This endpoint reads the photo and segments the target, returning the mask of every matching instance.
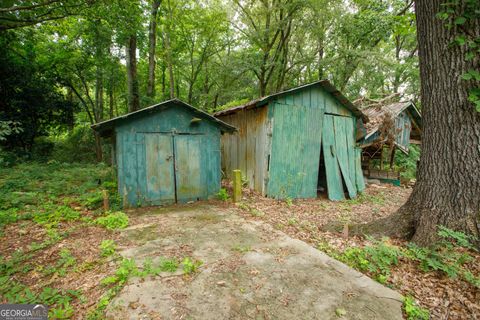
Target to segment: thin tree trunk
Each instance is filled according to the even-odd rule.
[[[162,64],[162,98],[165,98],[166,94],[166,69],[164,64]]]
[[[172,58],[171,52],[169,32],[166,32],[165,37],[165,44],[167,52],[167,65],[169,76],[170,97],[172,100],[175,96],[175,87],[174,74]]]
[[[111,75],[110,82],[108,90],[109,100],[109,117],[111,120],[114,116],[114,90],[113,75]]]
[[[155,60],[156,44],[157,20],[156,22],[159,7],[161,3],[161,0],[154,0],[152,4],[150,19],[149,28],[149,60],[148,75],[147,92],[147,96],[151,98],[155,98],[155,68],[156,62]]]
[[[102,67],[98,66],[97,65],[96,76],[95,97],[95,118],[97,122],[99,122],[103,120],[104,103],[103,98],[103,72]]]
[[[127,72],[128,101],[128,111],[132,112],[140,109],[139,100],[139,92],[137,75],[136,54],[136,43],[137,39],[136,35],[131,35],[128,40],[128,43],[126,48]]]
[[[419,50],[423,131],[422,136],[422,150],[418,171],[418,180],[407,203],[389,218],[378,221],[364,230],[371,228],[379,230],[383,224],[390,235],[413,237],[413,241],[426,246],[437,240],[437,227],[441,225],[479,237],[480,231],[480,156],[479,152],[480,132],[480,113],[476,112],[473,104],[467,100],[472,85],[460,78],[468,69],[474,69],[479,57],[469,61],[465,60],[466,46],[451,45],[458,34],[456,28],[447,28],[444,22],[435,16],[442,8],[443,0],[416,0],[417,33]],[[465,28],[478,39],[480,35],[480,22],[477,20]]]
[[[99,133],[98,134],[95,130],[94,134],[95,138],[95,146],[96,158],[97,162],[101,162],[103,159],[103,154],[101,140]]]

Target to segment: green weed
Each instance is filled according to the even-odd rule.
[[[366,271],[372,273],[380,283],[384,283],[386,282],[390,273],[390,268],[395,265],[398,265],[399,260],[398,260],[402,253],[401,249],[388,243],[386,238],[380,241],[372,239],[373,244],[362,248],[355,247],[347,248],[343,253],[338,256],[340,260],[350,266],[362,271]]]
[[[231,250],[236,251],[243,254],[244,253],[251,251],[251,247],[249,246],[235,245],[235,246],[231,248],[233,249]]]
[[[412,259],[418,261],[420,269],[425,272],[434,271],[439,271],[451,278],[461,277],[475,287],[480,288],[480,278],[475,277],[472,273],[464,268],[465,264],[472,261],[473,257],[465,250],[460,249],[465,248],[471,250],[475,249],[469,240],[475,240],[463,233],[440,226],[438,233],[442,240],[430,247],[420,247],[412,243],[407,246],[407,256]]]
[[[287,225],[293,226],[297,224],[298,224],[298,220],[294,217],[290,217],[292,218],[289,218],[287,222],[289,224]]]
[[[110,256],[114,254],[116,249],[116,245],[114,241],[112,240],[102,240],[101,244],[100,245],[101,252],[101,256],[106,257]]]
[[[119,211],[118,212],[110,213],[105,216],[97,218],[94,222],[98,224],[109,230],[123,229],[127,227],[129,222],[128,216],[124,213]]]
[[[159,267],[160,271],[165,272],[175,272],[178,268],[178,263],[175,259],[171,259],[161,258],[160,260]]]
[[[79,199],[81,204],[85,207],[92,210],[95,209],[99,208],[103,203],[103,195],[101,191],[100,190],[96,190],[96,191],[91,192],[81,195]]]
[[[182,262],[183,271],[187,274],[191,274],[197,272],[199,267],[204,263],[198,260],[193,260],[188,257],[186,257]]]
[[[287,205],[288,207],[289,205],[289,207],[293,205],[293,201],[292,198],[288,197],[287,196],[284,200]]]
[[[429,320],[430,318],[429,311],[420,307],[412,296],[407,295],[404,299],[403,306],[403,308],[405,312],[407,320]]]
[[[223,201],[227,201],[230,197],[227,190],[225,188],[221,188],[217,194],[218,199]]]

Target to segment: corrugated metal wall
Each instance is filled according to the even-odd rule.
[[[235,135],[222,135],[222,168],[227,177],[231,178],[232,169],[240,169],[244,177],[248,182],[248,187],[264,194],[265,190],[265,178],[268,152],[267,147],[269,144],[270,135],[268,133],[270,127],[267,114],[268,112],[268,106],[258,108],[238,111],[237,113],[217,117],[221,120],[236,127],[238,131]]]

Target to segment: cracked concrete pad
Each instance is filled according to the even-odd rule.
[[[187,256],[204,262],[199,272],[190,276],[182,275],[180,271],[172,274],[164,273],[158,276],[144,279],[132,279],[109,306],[108,317],[114,319],[338,319],[336,310],[346,311],[341,319],[403,319],[401,310],[402,300],[401,295],[322,253],[304,242],[292,238],[262,222],[248,221],[223,208],[200,205],[196,210],[183,210],[178,206],[171,212],[164,210],[161,214],[143,215],[139,224],[124,231],[124,236],[135,243],[121,251],[122,256],[135,259],[139,265],[148,257],[155,261],[161,257],[182,257]],[[146,232],[141,233],[142,225]]]

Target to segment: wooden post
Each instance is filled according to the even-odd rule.
[[[241,174],[241,170],[233,170],[233,202],[236,202],[241,201],[242,195],[242,189]]]
[[[104,211],[109,211],[109,198],[108,191],[106,190],[102,190],[103,198],[103,207]]]

